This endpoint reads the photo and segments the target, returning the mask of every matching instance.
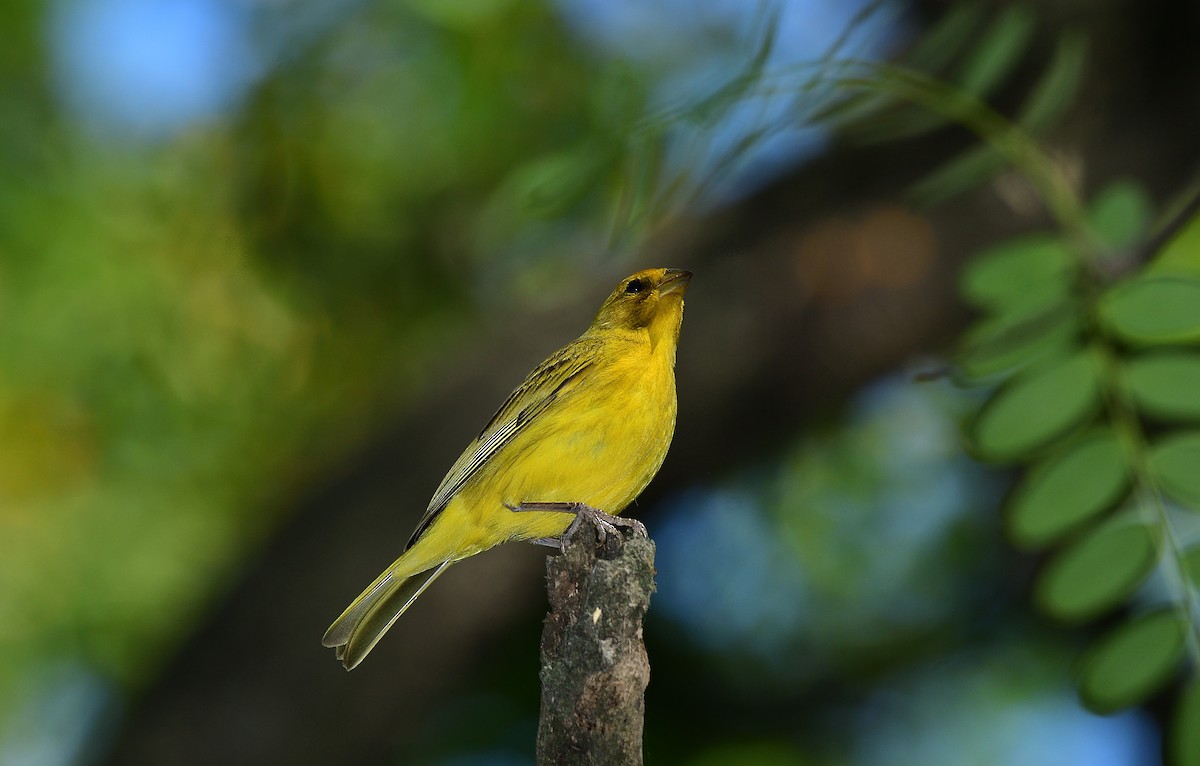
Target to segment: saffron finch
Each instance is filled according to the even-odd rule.
[[[683,311],[683,297],[692,274],[678,269],[655,268],[637,272],[619,283],[582,336],[555,352],[528,375],[456,461],[442,481],[403,553],[335,620],[322,639],[348,670],[356,667],[413,601],[453,563],[507,541],[531,541],[554,545],[581,511],[620,514],[645,488],[661,467],[673,435],[677,410],[674,367]]]

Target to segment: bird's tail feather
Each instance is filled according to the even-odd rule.
[[[324,646],[336,649],[336,655],[347,670],[353,669],[365,657],[400,616],[453,561],[445,561],[433,567],[406,577],[397,575],[399,561],[379,576],[342,614],[328,629],[321,642]]]

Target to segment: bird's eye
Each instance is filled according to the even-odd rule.
[[[643,280],[637,279],[632,280],[626,285],[625,292],[631,294],[639,293],[645,290],[647,286]]]

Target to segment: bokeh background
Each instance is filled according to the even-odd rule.
[[[639,267],[665,265],[694,270],[678,363],[680,415],[674,448],[661,475],[634,508],[658,543],[659,587],[645,628],[653,675],[647,698],[648,763],[857,766],[956,764],[1139,766],[1161,763],[1164,711],[1159,703],[1101,718],[1080,705],[1071,667],[1095,627],[1066,627],[1037,613],[1028,594],[1041,557],[1016,551],[1004,537],[1000,508],[1012,476],[966,456],[960,426],[987,392],[936,374],[971,316],[957,295],[958,267],[975,252],[1016,233],[1053,226],[1017,174],[971,177],[935,172],[980,142],[963,128],[833,120],[838,59],[895,60],[919,51],[929,72],[972,85],[1007,115],[1019,113],[1055,59],[1076,64],[1070,86],[1051,91],[1036,128],[1084,196],[1121,179],[1156,209],[1186,184],[1200,157],[1200,63],[1193,43],[1200,16],[1196,3],[1101,0],[1034,3],[830,0],[49,0],[0,6],[0,763],[9,764],[530,764],[537,719],[543,549],[508,545],[455,567],[350,675],[318,643],[327,624],[399,551],[448,465],[527,369],[580,332],[616,280]]]

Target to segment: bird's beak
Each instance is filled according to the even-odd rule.
[[[677,294],[682,295],[686,290],[690,280],[693,276],[692,272],[678,269],[666,269],[663,280],[659,286],[660,297],[670,294]]]

